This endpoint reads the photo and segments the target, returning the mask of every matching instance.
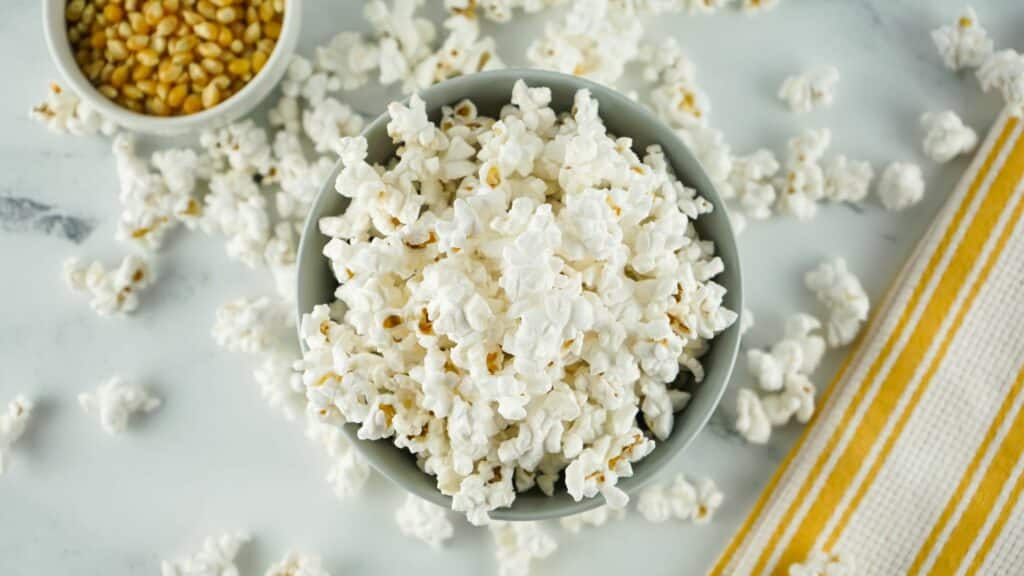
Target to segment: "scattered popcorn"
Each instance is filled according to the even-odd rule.
[[[893,162],[883,172],[877,187],[877,193],[885,209],[891,211],[900,211],[916,204],[924,197],[925,185],[922,172],[919,166],[909,163]]]
[[[806,286],[828,310],[829,314],[826,330],[828,344],[832,347],[844,346],[852,342],[859,332],[862,324],[867,320],[870,307],[869,299],[858,278],[848,271],[845,259],[837,257],[821,262],[817,267],[806,274],[804,280]]]
[[[739,209],[744,216],[757,220],[763,220],[771,217],[773,204],[775,204],[777,196],[772,180],[779,171],[780,166],[773,153],[765,149],[761,149],[748,156],[735,158],[726,186],[720,186],[719,190],[726,199],[735,199]]]
[[[495,522],[490,523],[489,528],[494,539],[499,576],[529,576],[533,561],[551,556],[557,548],[557,542],[536,522]]]
[[[73,292],[88,294],[90,298],[90,305],[96,313],[102,316],[109,316],[113,314],[127,314],[137,309],[139,302],[138,296],[139,292],[151,285],[155,277],[146,258],[135,255],[128,255],[121,262],[117,269],[108,271],[101,262],[96,261],[87,266],[75,257],[65,261],[63,269],[65,281]]]
[[[682,0],[689,14],[713,14],[723,7],[733,4],[734,0]]]
[[[779,190],[777,206],[782,213],[792,216],[799,220],[804,221],[812,219],[817,214],[817,202],[825,197],[825,177],[820,161],[831,142],[831,132],[827,129],[806,131],[800,136],[789,141],[789,154],[783,175],[778,178],[776,185]]]
[[[753,311],[747,308],[744,308],[740,320],[740,332],[741,336],[746,335],[748,331],[754,327],[755,323],[755,317]]]
[[[777,96],[785,102],[793,112],[804,113],[820,108],[831,108],[836,88],[840,78],[839,70],[834,66],[827,66],[822,68],[786,78],[780,88]]]
[[[83,410],[87,414],[98,417],[101,425],[108,434],[117,435],[121,433],[126,429],[130,416],[138,412],[147,413],[154,411],[161,405],[161,400],[151,394],[143,387],[129,383],[119,376],[115,376],[102,384],[93,392],[80,393],[77,398]]]
[[[420,540],[435,548],[441,547],[444,542],[453,536],[454,528],[448,517],[445,509],[409,493],[402,506],[396,511],[395,516],[399,529],[403,534]]]
[[[51,83],[47,97],[45,101],[32,108],[30,117],[44,125],[50,130],[56,133],[80,136],[100,133],[106,136],[112,136],[117,130],[117,126],[102,116],[91,105],[80,99],[77,95],[55,83]]]
[[[771,10],[777,7],[780,1],[781,0],[740,0],[743,12],[748,15],[754,15]]]
[[[741,388],[737,395],[737,417],[734,429],[748,442],[756,444],[765,444],[770,439],[772,424],[767,415],[761,399],[757,392],[749,388]]]
[[[856,566],[852,557],[844,554],[829,554],[819,551],[813,551],[803,563],[796,563],[789,566],[788,571],[789,576],[854,576],[856,572]]]
[[[265,572],[265,576],[330,576],[329,572],[323,568],[322,561],[319,556],[309,556],[301,554],[295,551],[290,551],[281,561],[271,567]]]
[[[683,521],[691,521],[697,524],[704,524],[710,521],[714,513],[722,503],[724,496],[710,478],[702,479],[696,487],[682,474],[678,474],[669,485],[656,484],[644,490],[639,497],[637,507],[641,515],[648,521],[654,523],[662,523],[674,518]]]
[[[990,56],[993,52],[993,42],[988,36],[987,32],[981,25],[973,8],[967,6],[954,24],[942,27],[932,32],[931,36],[946,66],[953,70],[960,70],[966,68],[976,68],[982,65]]]
[[[947,163],[957,156],[970,153],[974,150],[978,142],[978,134],[971,128],[964,125],[960,117],[952,110],[939,113],[927,113],[922,116],[921,123],[926,132],[923,146],[926,155],[935,162],[941,164]]]
[[[327,477],[327,481],[332,487],[337,498],[344,500],[359,493],[370,476],[370,467],[362,456],[352,445],[337,426],[322,423],[311,417],[307,419],[306,436],[322,447],[331,461],[331,465]]]
[[[202,549],[190,557],[175,561],[163,561],[161,567],[161,576],[239,576],[239,572],[234,563],[236,557],[242,546],[250,540],[249,535],[241,532],[223,534],[217,538],[208,538],[204,541]]]
[[[977,77],[982,88],[986,93],[993,89],[999,91],[1014,116],[1021,117],[1024,113],[1024,56],[1012,50],[1003,50],[988,57],[977,71]]]
[[[34,404],[23,396],[19,395],[9,402],[5,413],[0,413],[0,476],[4,475],[13,446],[21,437],[24,433],[31,416]]]
[[[874,174],[874,170],[869,162],[850,160],[844,155],[837,155],[829,160],[824,167],[824,197],[833,202],[843,202],[860,203],[867,197]]]
[[[599,506],[599,507],[580,513],[569,516],[562,517],[559,522],[563,529],[572,533],[579,533],[585,526],[597,527],[601,527],[608,523],[610,519],[621,519],[625,517],[625,509],[613,510],[607,506]]]
[[[296,372],[293,368],[295,357],[277,352],[272,352],[266,355],[259,367],[254,370],[253,378],[260,387],[261,394],[271,408],[279,409],[287,420],[292,421],[304,410],[305,404],[304,387],[300,373]]]
[[[254,299],[240,298],[221,306],[216,313],[216,318],[211,334],[216,343],[223,348],[231,352],[258,353],[266,352],[270,347],[274,334],[274,329],[282,325],[287,315],[278,304],[273,303],[266,296]]]
[[[367,165],[364,139],[344,139],[338,144],[344,166],[335,187],[352,201],[343,215],[321,219],[320,230],[331,238],[324,250],[337,278],[338,315],[322,304],[303,318],[301,330],[307,349],[300,364],[311,414],[328,424],[356,423],[360,439],[387,439],[416,455],[418,464],[475,524],[487,523],[489,511],[510,505],[518,492],[538,486],[550,495],[563,472],[566,489],[576,500],[602,495],[610,508],[622,508],[629,499],[615,484],[673,430],[674,414],[684,408],[689,396],[672,385],[682,372],[698,382],[704,377],[699,358],[712,338],[735,322],[737,314],[722,307],[725,289],[711,280],[724,269],[711,244],[698,238],[691,222],[713,207],[675,179],[656,146],[640,158],[622,141],[607,135],[596,104],[585,90],[577,94],[572,114],[557,118],[549,107],[550,91],[518,84],[499,119],[480,118],[469,102],[446,109],[439,127],[429,121],[423,102],[415,94],[407,104],[392,104],[388,132],[400,145],[397,159],[384,168]],[[456,153],[459,160],[445,170],[441,157]],[[451,190],[439,200],[431,190]]]

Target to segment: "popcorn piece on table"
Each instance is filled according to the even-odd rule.
[[[867,320],[870,307],[869,299],[858,278],[848,270],[845,260],[838,257],[823,261],[817,267],[806,274],[804,280],[806,286],[828,310],[829,314],[826,329],[827,341],[832,348],[847,345],[855,339],[862,324]]]
[[[13,446],[21,437],[24,433],[30,420],[34,404],[23,396],[19,395],[8,403],[6,412],[0,414],[0,477],[4,474]]]
[[[646,489],[639,498],[637,506],[638,510],[645,519],[654,523],[663,523],[673,518],[683,521],[691,521],[697,524],[704,524],[710,521],[714,513],[725,499],[711,478],[702,479],[696,486],[689,481],[684,474],[678,474],[670,484],[656,484]]]
[[[837,155],[829,160],[824,166],[825,188],[825,197],[834,202],[846,202],[859,203],[867,197],[874,175],[874,170],[869,162],[850,160],[844,155]]]
[[[294,420],[297,415],[301,414],[305,406],[304,387],[300,373],[294,370],[295,357],[279,352],[271,352],[265,356],[259,367],[254,370],[253,375],[254,380],[260,387],[261,394],[271,408],[279,409],[285,418],[290,421]]]
[[[766,149],[761,149],[751,154],[735,158],[728,180],[728,185],[723,188],[725,198],[734,197],[743,215],[756,220],[763,220],[772,216],[772,208],[777,198],[775,186],[772,181],[780,169],[779,163],[772,152]]]
[[[1019,117],[1024,115],[1024,56],[1012,50],[1006,50],[995,53],[987,58],[978,70],[976,74],[982,89],[986,92],[994,89],[1000,92],[1007,106],[1013,115]]]
[[[272,343],[276,329],[286,322],[286,315],[279,305],[274,303],[267,297],[254,298],[240,298],[227,303],[217,310],[215,322],[211,330],[211,335],[218,345],[231,352],[260,353],[267,351]]]
[[[828,129],[806,130],[801,136],[789,141],[789,154],[784,171],[775,184],[779,190],[776,206],[783,213],[804,221],[812,219],[816,215],[818,201],[825,197],[825,177],[820,162],[831,141],[831,133]]]
[[[330,461],[330,467],[327,479],[338,499],[345,499],[359,493],[370,476],[371,469],[365,460],[336,426],[323,423],[312,417],[307,417],[306,436],[323,448]]]
[[[802,563],[796,563],[789,566],[788,571],[789,576],[854,576],[856,572],[856,566],[853,558],[844,554],[829,554],[816,550]]]
[[[579,533],[585,526],[597,527],[601,527],[608,523],[611,519],[621,519],[625,517],[625,509],[616,510],[612,510],[607,506],[599,506],[599,507],[574,515],[563,517],[560,520],[561,527],[567,531],[573,533]]]
[[[534,560],[543,559],[554,553],[557,548],[557,541],[537,522],[504,522],[492,521],[488,526],[494,540],[499,576],[529,576],[531,569],[531,565]]]
[[[216,538],[210,537],[204,541],[202,549],[190,557],[174,561],[163,561],[161,567],[161,576],[239,576],[238,570],[234,563],[236,557],[242,546],[250,541],[250,536],[242,532],[226,533]]]
[[[97,417],[102,427],[108,434],[118,435],[126,429],[130,416],[137,412],[148,413],[157,409],[161,404],[161,400],[142,387],[125,381],[121,376],[115,376],[102,384],[93,392],[79,393],[78,398],[79,402],[85,413]]]
[[[51,83],[49,89],[46,100],[32,108],[29,117],[43,124],[50,130],[56,133],[80,136],[100,133],[106,136],[112,136],[117,130],[117,126],[105,118],[89,104],[81,99],[70,90],[65,89],[56,83]]]
[[[954,24],[942,27],[933,31],[931,35],[936,47],[946,66],[952,70],[960,70],[966,68],[975,68],[980,66],[989,58],[993,51],[993,42],[988,36],[987,32],[981,25],[973,8],[967,6]]]
[[[689,14],[713,14],[722,8],[733,3],[735,0],[682,0]]]
[[[402,505],[396,510],[395,519],[402,534],[415,538],[424,542],[435,548],[441,547],[444,542],[452,537],[454,528],[445,509],[409,493]]]
[[[313,555],[305,555],[293,550],[289,552],[283,559],[271,567],[265,572],[265,576],[330,576],[330,573],[323,567],[321,557]]]
[[[771,438],[772,424],[765,411],[761,398],[756,391],[749,388],[741,388],[737,395],[737,417],[734,429],[747,441],[756,444],[765,444]]]
[[[754,15],[771,10],[777,7],[781,0],[740,0],[741,4],[741,8],[744,13],[748,15]]]
[[[960,117],[954,111],[946,111],[939,113],[927,113],[922,116],[921,123],[926,132],[923,147],[926,155],[935,162],[941,164],[948,162],[957,156],[972,152],[978,144],[978,135],[972,128],[965,126]]]
[[[151,285],[155,278],[148,261],[145,257],[132,254],[123,259],[117,269],[108,271],[101,262],[96,261],[87,266],[75,257],[65,261],[63,269],[65,281],[72,291],[90,295],[90,306],[101,316],[109,316],[113,314],[127,314],[137,309],[139,304],[139,292]]]
[[[804,113],[820,108],[830,108],[834,100],[836,87],[840,79],[839,70],[834,66],[826,66],[798,75],[787,77],[782,84],[778,93],[778,98],[784,101],[793,112]]]
[[[877,193],[885,209],[889,211],[900,211],[916,204],[924,197],[925,185],[922,172],[919,166],[911,163],[892,162],[883,172],[877,187]]]

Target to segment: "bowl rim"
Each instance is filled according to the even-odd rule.
[[[426,100],[438,93],[452,91],[461,93],[450,98],[448,105],[464,98],[472,100],[472,92],[489,80],[523,79],[530,87],[545,86],[553,80],[573,84],[576,90],[587,89],[596,97],[617,102],[639,116],[656,131],[651,139],[660,145],[671,166],[678,155],[689,156],[699,173],[679,175],[680,180],[687,179],[687,186],[698,189],[699,194],[723,212],[721,235],[713,238],[717,257],[721,257],[733,276],[732,282],[725,287],[737,317],[733,325],[713,339],[721,346],[728,345],[724,366],[720,368],[722,382],[710,391],[702,384],[701,393],[714,395],[706,409],[696,414],[688,407],[681,412],[699,420],[689,435],[671,446],[672,453],[662,459],[647,463],[642,473],[621,480],[627,484],[623,489],[630,494],[635,494],[656,477],[666,465],[686,449],[706,426],[720,403],[729,384],[739,352],[740,339],[739,332],[744,308],[742,270],[734,229],[725,212],[724,202],[700,163],[671,127],[655,116],[649,109],[612,88],[586,79],[547,70],[527,68],[506,68],[457,77],[416,92]],[[297,252],[296,294],[297,333],[301,351],[307,349],[301,335],[301,319],[306,312],[302,295],[307,275],[304,254],[309,250],[308,243],[320,240],[318,220],[330,214],[321,214],[324,199],[335,193],[334,183],[341,166],[340,158],[314,200],[304,222]],[[444,508],[451,508],[451,497],[443,494],[434,486],[427,489],[403,479],[400,473],[388,466],[380,466],[367,447],[368,441],[357,438],[357,425],[349,423],[339,426],[357,450],[378,473],[407,491]],[[594,497],[571,502],[560,507],[550,506],[527,512],[516,510],[515,505],[490,511],[491,519],[507,521],[528,521],[552,519],[586,512],[604,504],[604,498],[599,494]],[[379,131],[391,120],[386,109],[359,133],[364,138]],[[411,95],[394,101],[408,104]],[[439,108],[428,104],[428,115]],[[657,442],[656,451],[666,442]],[[322,253],[318,250],[319,261],[323,259]],[[419,471],[425,476],[435,478],[425,472]]]
[[[66,82],[75,93],[103,116],[120,127],[139,132],[169,135],[216,127],[234,120],[250,111],[271,93],[285,73],[298,43],[302,20],[302,0],[286,0],[281,33],[266,64],[243,88],[212,108],[188,115],[169,117],[152,116],[131,111],[108,99],[94,87],[74,60],[66,29],[65,9],[68,0],[43,0],[42,11],[44,36],[51,59]]]

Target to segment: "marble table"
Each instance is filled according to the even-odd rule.
[[[399,535],[392,514],[404,494],[378,476],[357,501],[337,502],[324,481],[326,462],[296,424],[285,421],[265,407],[251,378],[252,359],[218,351],[208,334],[216,307],[231,298],[270,293],[269,281],[226,259],[220,242],[199,234],[175,234],[159,261],[162,278],[134,320],[101,320],[59,282],[61,261],[71,255],[112,260],[124,252],[113,239],[118,209],[116,178],[107,140],[58,138],[30,122],[26,113],[57,74],[44,49],[38,0],[7,0],[0,26],[7,79],[0,100],[7,112],[0,117],[0,295],[0,402],[22,391],[40,400],[37,416],[0,485],[0,573],[10,576],[73,574],[156,574],[160,559],[196,549],[205,535],[245,528],[257,537],[239,558],[243,574],[259,574],[290,547],[321,553],[333,574],[493,574],[489,536],[460,523],[452,543],[441,553]],[[713,120],[739,152],[765,145],[781,151],[786,139],[805,127],[829,126],[834,133],[834,150],[881,165],[895,159],[923,162],[929,187],[925,201],[906,213],[888,214],[872,203],[862,208],[827,206],[811,224],[781,219],[753,226],[740,240],[749,304],[759,319],[745,345],[762,346],[776,339],[787,314],[817,308],[801,283],[802,273],[826,255],[844,255],[877,301],[967,165],[964,159],[939,168],[922,158],[917,117],[924,111],[953,108],[981,132],[995,119],[999,104],[995,96],[981,94],[971,76],[959,77],[942,68],[927,33],[955,16],[961,6],[957,0],[784,0],[778,10],[754,19],[731,13],[712,17],[662,16],[648,23],[649,36],[673,34],[698,64],[700,82],[713,98]],[[577,535],[559,532],[560,551],[536,565],[535,574],[619,574],[642,565],[645,574],[700,574],[709,567],[743,519],[799,431],[781,431],[764,447],[747,446],[731,432],[733,391],[748,381],[741,366],[724,404],[710,426],[668,471],[715,478],[727,499],[711,525],[647,524],[638,515]],[[107,437],[77,406],[75,395],[117,372],[149,384],[166,400],[163,408],[120,438]],[[788,113],[773,96],[783,77],[802,67],[832,63],[841,68],[842,82],[834,109],[798,117]],[[307,51],[337,30],[364,28],[357,1],[308,0],[302,50]],[[1000,46],[1023,48],[1014,33],[1024,21],[1024,9],[1003,0],[974,0],[975,7]],[[524,45],[542,28],[544,17],[532,16],[504,26],[489,26],[507,63],[524,63]],[[367,114],[381,111],[381,91],[365,91],[350,100]],[[823,387],[843,356],[831,353],[815,379]]]

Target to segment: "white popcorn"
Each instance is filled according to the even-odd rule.
[[[34,404],[23,396],[19,395],[8,403],[6,412],[0,414],[0,477],[5,473],[13,445],[19,440],[24,433],[30,420]]]
[[[777,7],[781,0],[740,0],[742,11],[748,15],[754,15],[771,10]]]
[[[820,108],[831,108],[836,88],[840,78],[839,70],[834,66],[827,66],[798,75],[787,77],[782,84],[777,96],[786,103],[793,112],[804,113]]]
[[[854,576],[856,572],[856,566],[853,558],[847,554],[839,553],[825,553],[815,549],[804,562],[791,564],[788,569],[789,576]]]
[[[826,334],[829,345],[835,347],[847,345],[856,338],[861,326],[867,319],[870,307],[869,299],[857,277],[848,271],[845,259],[837,257],[821,262],[819,266],[805,274],[804,281],[806,286],[829,311]]]
[[[213,131],[207,131],[200,134],[200,144],[213,159],[219,162],[226,162],[231,170],[268,176],[273,168],[273,158],[272,149],[266,131],[258,126],[251,120],[245,120]]]
[[[345,90],[353,90],[360,87],[366,83],[369,77],[369,73],[378,68],[380,56],[378,47],[371,42],[367,42],[364,38],[357,33],[346,31],[335,35],[326,45],[318,47],[316,51],[318,65],[322,69],[332,74],[341,81],[341,88]]]
[[[772,207],[776,201],[776,192],[772,180],[779,171],[780,166],[773,153],[765,149],[761,149],[750,155],[735,158],[726,186],[720,188],[725,198],[735,198],[742,215],[757,220],[763,220],[772,216]],[[735,212],[730,212],[731,218]]]
[[[387,439],[416,455],[418,464],[473,524],[486,524],[491,510],[511,505],[518,492],[537,486],[550,495],[562,474],[568,491],[576,500],[602,495],[611,509],[623,508],[629,498],[615,484],[653,449],[655,440],[667,438],[689,396],[673,384],[682,369],[698,382],[704,377],[700,360],[709,340],[735,322],[736,314],[722,307],[725,289],[711,280],[725,268],[711,243],[699,239],[691,223],[713,207],[675,179],[657,146],[638,158],[626,140],[608,136],[594,101],[581,90],[570,115],[556,116],[549,106],[551,92],[519,83],[498,119],[479,117],[472,103],[463,102],[445,110],[440,126],[432,124],[419,97],[390,106],[389,134],[398,146],[398,157],[382,167],[367,164],[365,139],[344,137],[336,144],[343,164],[335,189],[351,201],[344,215],[321,219],[320,231],[331,238],[324,250],[337,280],[337,315],[322,304],[303,319],[300,331],[308,348],[300,362],[310,414],[327,424],[357,423],[360,439]],[[637,415],[643,416],[645,430],[636,426]]]
[[[994,89],[1000,92],[1008,108],[1014,116],[1021,117],[1024,113],[1024,56],[1012,50],[1005,50],[993,54],[987,58],[977,71],[977,77],[982,88],[986,92]]]
[[[921,123],[926,132],[923,147],[926,155],[935,162],[941,164],[947,163],[957,156],[972,152],[978,143],[978,134],[971,128],[964,125],[962,119],[952,110],[938,113],[927,113],[922,116]]]
[[[993,52],[993,42],[988,36],[987,32],[981,25],[973,8],[967,6],[953,25],[945,26],[933,31],[931,36],[946,66],[952,70],[960,70],[966,68],[975,68],[982,65]]]
[[[919,166],[910,163],[892,162],[883,172],[877,187],[877,193],[885,209],[891,211],[900,211],[916,204],[924,197],[925,185],[922,172]]]
[[[289,355],[278,353],[271,353],[265,357],[259,367],[254,370],[253,375],[254,380],[260,387],[261,394],[271,408],[279,409],[286,419],[290,421],[300,414],[305,406],[304,388],[301,375],[293,369],[295,359]]]
[[[122,315],[132,312],[138,308],[139,300],[138,293],[150,285],[156,279],[147,259],[136,255],[127,255],[115,270],[107,270],[101,262],[95,261],[87,266],[75,257],[65,261],[63,270],[65,281],[73,292],[89,294],[90,298],[90,305],[99,316]]]
[[[401,533],[422,541],[435,548],[441,547],[444,542],[452,537],[454,529],[445,509],[409,493],[401,507],[396,511],[395,518]]]
[[[239,572],[234,563],[236,557],[242,546],[246,544],[250,539],[249,535],[242,532],[226,533],[216,538],[209,537],[204,541],[202,549],[190,557],[174,561],[163,561],[161,565],[161,576],[239,576]]]
[[[714,14],[720,9],[733,3],[735,0],[682,0],[689,14]]]
[[[824,166],[824,192],[827,199],[834,202],[844,202],[859,203],[867,197],[874,175],[874,170],[869,162],[850,160],[845,156],[840,154],[830,159]]]
[[[772,424],[767,416],[761,399],[755,391],[748,388],[741,388],[737,395],[737,416],[735,426],[736,431],[748,442],[756,444],[765,444],[770,439]]]
[[[655,484],[644,491],[638,499],[638,510],[647,521],[654,523],[663,523],[673,518],[682,521],[691,521],[697,524],[704,524],[710,521],[725,498],[710,478],[702,479],[696,486],[689,481],[684,474],[678,474],[669,485]]]
[[[817,214],[817,202],[825,197],[825,177],[820,161],[831,142],[831,132],[827,129],[806,131],[800,136],[789,141],[789,154],[784,172],[777,180],[778,193],[777,207],[782,212],[803,221],[812,219]]]
[[[221,233],[227,238],[226,251],[229,256],[242,262],[252,268],[264,263],[264,253],[271,234],[270,216],[267,210],[267,203],[251,173],[243,170],[230,170],[213,175],[210,182],[210,192],[206,195],[203,216],[200,224],[207,233]]]
[[[260,353],[268,350],[275,335],[274,330],[284,322],[284,313],[280,306],[271,302],[266,296],[254,299],[240,298],[227,303],[219,308],[216,313],[216,318],[211,334],[217,344],[228,351],[250,353]]]
[[[43,124],[50,130],[56,133],[80,136],[100,133],[106,136],[112,136],[117,130],[117,126],[105,118],[90,105],[71,91],[66,89],[55,83],[51,83],[49,89],[46,100],[32,108],[29,117]]]
[[[330,573],[322,566],[322,559],[318,556],[305,555],[295,551],[290,551],[283,559],[271,567],[265,572],[265,576],[330,576]]]
[[[330,460],[331,464],[327,477],[328,481],[337,497],[342,500],[349,498],[359,493],[369,478],[371,470],[368,464],[336,426],[320,422],[315,418],[307,417],[306,434],[308,438],[322,447]]]
[[[97,387],[95,391],[78,394],[78,400],[84,412],[98,418],[102,427],[108,434],[117,435],[123,432],[126,428],[130,417],[137,412],[148,413],[157,409],[161,404],[161,400],[142,387],[134,384],[129,383],[119,376],[115,376]]]
[[[573,533],[579,533],[585,526],[597,527],[601,527],[608,523],[610,519],[622,519],[625,515],[625,509],[612,510],[607,506],[600,506],[591,510],[569,516],[562,517],[560,520],[561,527],[567,531]]]
[[[489,526],[495,545],[499,576],[529,576],[533,561],[551,556],[557,548],[557,542],[536,522],[492,522]]]

